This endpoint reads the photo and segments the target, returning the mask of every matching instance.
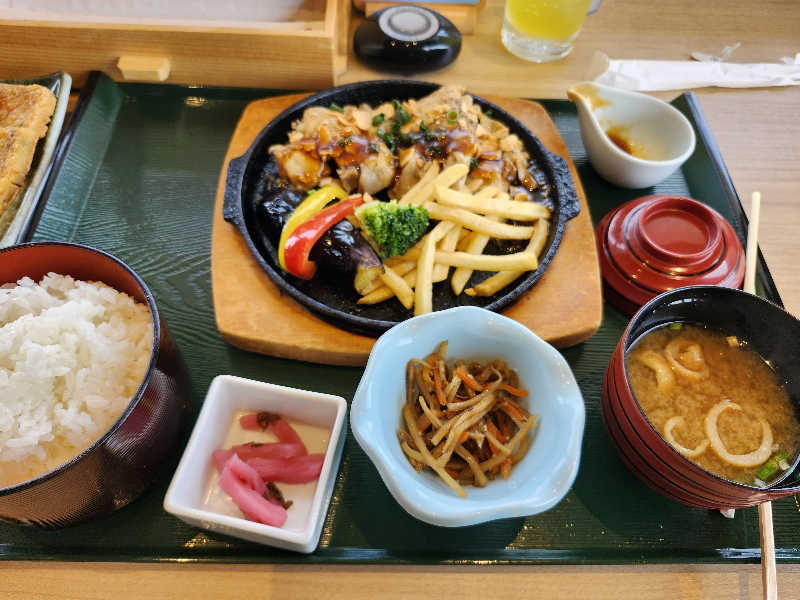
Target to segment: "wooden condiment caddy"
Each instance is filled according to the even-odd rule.
[[[294,88],[322,88],[334,85],[335,76],[346,68],[352,0],[287,0],[297,5],[290,20],[271,22],[228,22],[172,19],[165,21],[143,19],[142,23],[128,20],[74,16],[69,17],[43,12],[24,12],[14,9],[0,9],[0,79],[23,78],[61,70],[71,74],[76,87],[82,86],[91,70],[101,70],[117,80],[126,80],[229,86]]]

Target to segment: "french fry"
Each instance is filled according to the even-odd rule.
[[[358,300],[357,303],[367,305],[376,304],[387,300],[395,296],[394,291],[385,284],[374,291]],[[414,269],[402,277],[403,281],[412,289],[415,287],[417,275],[416,265]]]
[[[354,286],[357,292],[362,296],[369,294],[384,285],[379,275],[370,278],[358,285]]]
[[[403,197],[400,202],[418,205],[424,204],[433,198],[435,185],[441,185],[445,187],[450,187],[469,172],[469,168],[465,165],[461,164],[456,164],[450,166],[440,173],[433,173],[433,177],[427,179],[422,184],[422,180],[413,186]],[[425,172],[426,177],[430,173],[431,169]]]
[[[511,283],[527,271],[521,270],[514,271],[501,271],[483,281],[472,288],[465,290],[465,293],[471,296],[489,296],[493,295]],[[543,249],[549,227],[549,222],[543,219],[536,223],[534,234],[526,249],[522,252],[531,254],[538,256]]]
[[[405,308],[409,310],[412,308],[414,300],[414,293],[412,289],[398,273],[394,271],[391,267],[385,266],[384,271],[380,277],[384,283],[394,294]]]
[[[457,249],[463,244],[469,241],[469,240],[474,233],[464,228],[459,228],[459,239],[457,245]]]
[[[456,295],[461,294],[467,282],[473,273],[473,269],[465,267],[457,267],[451,277],[451,288]],[[468,253],[477,255],[482,253],[491,238],[487,234],[474,232],[470,241],[464,251]],[[499,221],[499,217],[493,215],[486,218]]]
[[[380,280],[379,276],[382,270],[379,266],[367,269],[361,269],[357,270],[353,283],[355,289],[358,293],[363,295],[369,290],[374,289],[375,285],[380,285]]]
[[[469,173],[469,167],[464,164],[455,164],[448,167],[438,175],[434,181],[434,186],[439,185],[448,188],[455,184],[460,179]]]
[[[432,311],[432,279],[434,264],[434,256],[436,252],[436,245],[450,230],[455,224],[448,221],[441,221],[424,238],[421,254],[418,261],[414,309],[415,315],[425,314]]]
[[[455,294],[492,295],[525,272],[538,268],[538,260],[547,236],[549,209],[536,203],[511,200],[509,194],[493,186],[486,186],[470,194],[459,182],[468,174],[469,168],[463,164],[451,165],[440,172],[437,163],[431,163],[420,180],[403,197],[399,202],[425,206],[432,220],[439,221],[434,228],[402,256],[391,257],[383,262],[387,269],[364,290],[359,304],[374,304],[396,296],[408,309],[413,306],[415,315],[432,311],[432,285],[447,278],[451,266],[456,267],[451,276],[451,286]],[[502,239],[529,239],[525,251],[506,255],[482,255],[492,237]],[[464,289],[474,270],[498,272],[473,288]],[[524,225],[505,223],[505,219],[532,223]]]
[[[461,228],[465,235],[462,236],[456,249],[459,251],[466,251],[476,236],[483,235],[478,233],[474,232]]]
[[[444,205],[463,209],[485,215],[496,215],[508,219],[520,221],[527,221],[550,217],[550,211],[546,206],[532,202],[509,200],[498,198],[482,198],[475,194],[475,195],[435,185],[435,196],[438,202]]]
[[[491,186],[486,186],[477,191],[474,195],[475,198],[481,199],[481,200],[498,196],[499,194],[503,194],[498,188]]]
[[[406,258],[399,260],[392,260],[397,257],[393,257],[393,259],[388,259],[384,261],[384,266],[390,266],[398,275],[402,276],[416,268],[417,260],[416,258],[412,259]]]
[[[549,229],[549,220],[540,220],[535,226],[535,232],[526,250],[538,256],[543,250]]]
[[[433,185],[439,174],[439,162],[433,162],[428,168],[418,182],[413,185],[403,196],[399,201],[400,204],[408,204],[419,205],[429,200],[433,192]]]
[[[513,225],[497,222],[464,209],[445,206],[440,205],[434,202],[424,204],[431,218],[446,222],[452,222],[471,230],[480,232],[499,239],[529,239],[533,234],[533,227]]]
[[[404,262],[411,261],[415,263],[419,258],[422,249],[422,245],[418,244],[417,246],[413,247],[407,251],[405,255],[393,257],[383,262],[390,264],[393,268],[396,265]],[[424,236],[421,241],[424,241]]]
[[[389,267],[393,269],[394,273],[401,277],[413,269],[416,269],[416,259],[412,260],[400,260],[389,262],[393,259],[388,259],[384,261],[384,268]],[[381,277],[382,273],[377,276],[366,286],[362,289],[357,290],[361,296],[366,296],[386,285]]]
[[[454,251],[462,234],[463,228],[459,226],[454,226],[440,242],[438,250],[447,251]],[[433,277],[433,281],[434,283],[446,280],[449,273],[449,266],[438,264],[434,266]]]
[[[535,270],[538,265],[538,259],[535,254],[524,251],[510,254],[498,255],[476,255],[463,252],[453,252],[435,251],[433,258],[435,263],[456,266],[467,267],[475,270],[490,271],[523,270]]]

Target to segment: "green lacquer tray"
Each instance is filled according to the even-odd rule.
[[[399,563],[573,563],[756,562],[760,558],[757,510],[739,510],[731,521],[714,511],[690,509],[658,496],[627,471],[609,443],[599,415],[601,375],[628,318],[606,304],[602,327],[592,339],[563,351],[583,391],[587,413],[582,465],[573,489],[561,503],[544,514],[458,529],[443,529],[424,524],[407,515],[391,497],[367,457],[349,434],[318,550],[310,555],[294,554],[195,529],[164,512],[161,504],[179,454],[165,464],[159,481],[137,501],[102,520],[54,532],[0,523],[0,557],[7,559],[335,563],[340,562]],[[352,398],[362,370],[290,361],[244,352],[223,342],[214,322],[210,283],[210,225],[221,164],[238,118],[248,102],[282,91],[120,84],[95,73],[83,91],[61,143],[32,240],[66,240],[97,246],[126,260],[149,284],[190,368],[193,390],[192,417],[196,416],[212,377],[225,373]],[[601,180],[588,163],[581,143],[575,108],[565,100],[543,102],[559,129],[580,172],[595,221],[619,203],[645,193],[657,192],[690,195],[713,206],[731,221],[741,236],[746,226],[743,211],[693,95],[684,95],[672,102],[696,125],[698,149],[683,169],[653,189],[635,191],[618,189]],[[794,497],[773,503],[777,558],[784,562],[800,562],[800,517]],[[781,302],[762,258],[759,270],[760,293]]]

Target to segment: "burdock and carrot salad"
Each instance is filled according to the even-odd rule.
[[[446,360],[447,341],[440,343],[439,349],[423,359],[413,359],[408,362],[406,372],[406,397],[402,412],[405,428],[397,432],[401,447],[412,466],[418,471],[430,468],[461,497],[466,497],[465,485],[484,486],[499,475],[507,480],[513,468],[527,453],[530,443],[530,434],[538,419],[522,405],[529,392],[520,385],[517,374],[504,361],[496,360],[485,363],[457,361],[449,364]]]

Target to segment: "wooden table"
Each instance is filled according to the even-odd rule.
[[[454,596],[476,598],[535,596],[558,598],[759,598],[762,592],[759,565],[649,565],[544,567],[298,566],[171,564],[121,564],[10,562],[0,564],[0,596],[9,600],[43,598],[129,598],[153,600],[172,598],[348,598]],[[773,61],[800,51],[800,8],[796,0],[704,2],[685,0],[655,3],[650,0],[605,0],[598,13],[588,18],[572,54],[560,62],[544,65],[529,64],[508,54],[498,41],[503,0],[490,0],[480,16],[476,34],[465,38],[460,59],[446,70],[425,77],[440,82],[460,82],[476,93],[563,98],[570,83],[586,78],[595,51],[603,51],[613,58],[685,59],[692,50],[717,53],[726,45],[742,42],[732,59],[739,62]],[[762,191],[761,247],[787,308],[800,316],[800,208],[800,127],[797,122],[800,105],[800,87],[744,90],[704,89],[696,92],[738,191],[747,206],[752,190]],[[778,565],[778,578],[782,599],[800,596],[800,565]],[[337,78],[339,83],[384,76],[366,69],[351,56],[349,68]],[[669,99],[680,91],[658,94]]]

